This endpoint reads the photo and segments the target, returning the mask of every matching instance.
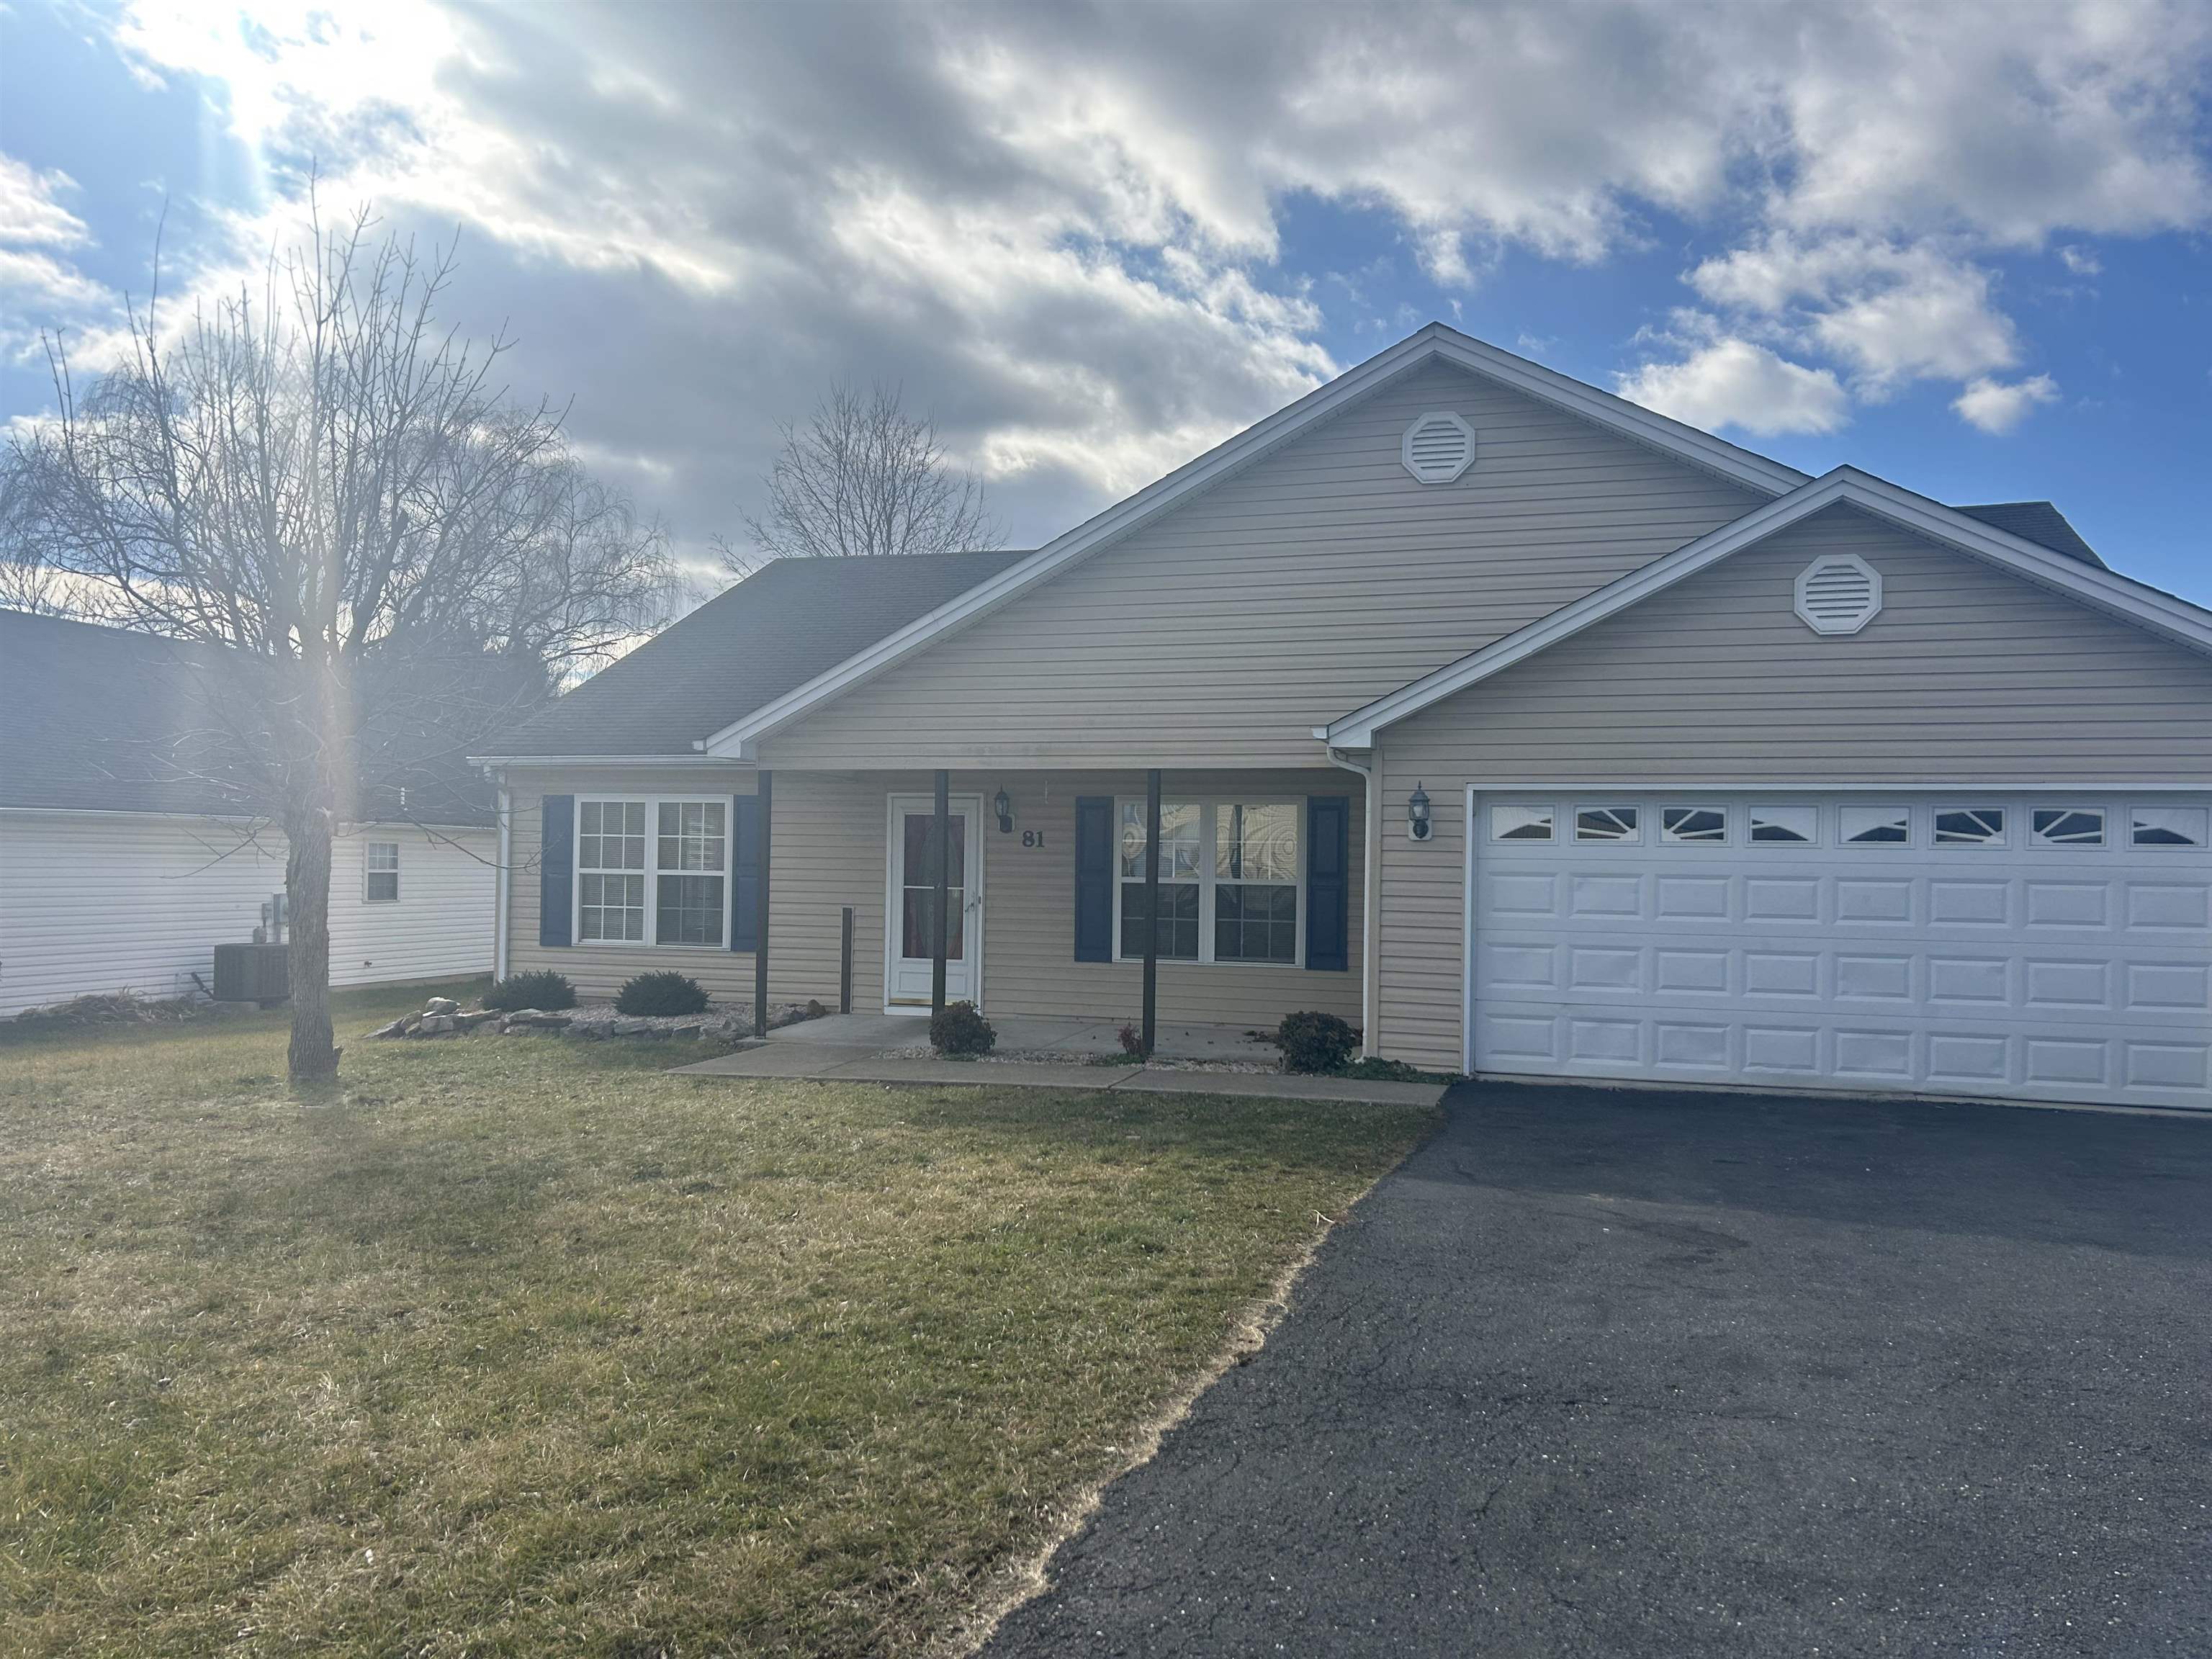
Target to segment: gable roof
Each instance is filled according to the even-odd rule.
[[[1453,364],[1699,469],[1771,496],[1800,488],[1807,474],[1438,324],[1433,323],[1062,535],[997,574],[757,708],[733,718],[706,739],[711,754],[750,757],[756,742],[946,636],[980,620],[1101,549],[1121,539],[1184,501],[1244,468],[1406,373],[1433,362]]]
[[[568,692],[502,739],[497,761],[559,757],[697,757],[698,744],[725,726],[1029,556],[1023,550],[877,558],[794,558],[773,561]]]
[[[1848,466],[1840,467],[1485,647],[1346,715],[1314,732],[1334,748],[1369,749],[1380,731],[1589,628],[1832,506],[1847,505],[1907,532],[1991,563],[2203,654],[2212,655],[2212,613],[2105,568],[1996,526],[1979,516],[1948,507]]]
[[[1998,529],[2100,568],[2108,568],[2055,505],[2048,500],[1960,506],[1956,510]]]
[[[0,609],[0,806],[34,810],[253,817],[262,811],[220,707],[229,654],[221,647],[67,619]],[[490,792],[458,756],[434,756],[410,764],[404,769],[417,791],[414,810],[404,809],[396,789],[361,805],[362,820],[478,825],[493,822]]]

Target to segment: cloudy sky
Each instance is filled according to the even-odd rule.
[[[311,167],[326,208],[371,204],[389,226],[461,242],[454,319],[516,337],[507,373],[517,392],[574,401],[570,430],[593,465],[663,515],[687,549],[738,531],[776,438],[833,378],[896,380],[983,474],[1015,545],[1044,539],[1435,317],[1815,472],[1843,460],[1954,501],[2051,496],[2119,568],[2212,603],[2212,529],[2201,495],[2212,461],[2212,5],[2111,5],[1289,7],[554,6],[0,3],[0,419],[33,418],[52,402],[36,336],[59,326],[95,366],[126,295],[144,296],[164,210],[163,289],[173,295],[234,284],[297,233]]]

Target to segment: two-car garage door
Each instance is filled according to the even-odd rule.
[[[2212,1108],[2212,805],[2204,796],[2026,795],[1965,790],[1911,797],[1539,793],[1471,796],[1470,1029],[1474,1070],[1488,1073]]]

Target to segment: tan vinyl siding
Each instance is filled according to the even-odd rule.
[[[1137,1018],[1141,1010],[1141,964],[1079,963],[1073,959],[1074,805],[1078,796],[1142,794],[1143,773],[988,773],[955,774],[951,790],[984,799],[983,1002],[988,1013]],[[836,1002],[842,907],[855,908],[854,1007],[860,1012],[882,1009],[888,795],[930,793],[929,772],[836,775],[782,772],[775,776],[775,862],[770,930],[770,972],[778,995]],[[1344,795],[1352,800],[1351,967],[1344,972],[1273,965],[1161,963],[1158,1007],[1162,1021],[1273,1026],[1285,1012],[1312,1008],[1359,1020],[1359,941],[1362,780],[1349,772],[1333,770],[1168,777],[1168,799]],[[1004,787],[1013,802],[1013,833],[1001,834],[989,815],[990,799]],[[1042,832],[1042,847],[1023,847],[1023,830]]]
[[[763,763],[853,769],[1067,762],[1104,766],[1306,766],[1315,753],[1311,728],[1447,663],[1739,515],[1763,498],[1453,367],[1431,364],[995,613],[764,742]],[[1436,408],[1456,410],[1476,431],[1475,465],[1454,484],[1422,486],[1400,464],[1401,438],[1413,419]]]
[[[1435,837],[1416,847],[1399,833],[1385,839],[1381,957],[1382,1051],[1418,1063],[1457,1066],[1461,1051],[1464,793],[1467,787],[1531,782],[1860,784],[2130,782],[2203,788],[2212,782],[2212,663],[2018,578],[1838,507],[1812,520],[1382,732],[1385,823],[1403,825],[1406,798],[1421,783],[1435,801]],[[1795,578],[1815,555],[1856,552],[1883,575],[1883,611],[1858,635],[1814,635],[1793,614]]]
[[[692,976],[720,1004],[749,1004],[753,990],[753,954],[718,948],[594,944],[547,948],[538,942],[543,797],[548,793],[575,795],[659,795],[707,799],[754,793],[754,775],[746,768],[670,769],[664,771],[615,768],[596,772],[518,772],[509,778],[513,805],[509,973],[551,969],[568,976],[582,1000],[610,1001],[624,980],[647,970],[672,969]]]

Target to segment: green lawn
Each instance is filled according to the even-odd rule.
[[[0,1650],[11,1655],[915,1653],[949,1648],[1083,1490],[1126,1464],[1141,1425],[1212,1361],[1242,1311],[1432,1120],[1417,1109],[972,1087],[921,1090],[662,1077],[693,1049],[519,1036],[382,1045],[360,1034],[421,997],[419,989],[339,998],[344,1078],[330,1099],[307,1108],[284,1090],[281,1013],[204,1026],[0,1035]]]

